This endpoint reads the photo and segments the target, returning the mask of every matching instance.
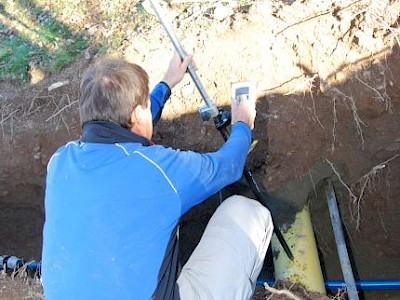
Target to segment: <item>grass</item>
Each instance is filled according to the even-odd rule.
[[[29,72],[31,64],[50,75],[61,70],[70,63],[90,45],[96,48],[98,52],[105,52],[120,49],[130,40],[135,33],[155,22],[144,9],[140,1],[124,0],[117,1],[99,0],[92,2],[88,2],[84,0],[4,0],[0,5],[0,80],[11,80],[17,84],[25,84],[29,82]],[[94,28],[95,34],[89,34],[88,28]]]
[[[88,40],[78,40],[52,53],[50,57],[51,61],[49,63],[49,70],[53,72],[59,71],[64,67],[73,61],[77,55],[78,55],[86,48],[88,44]]]
[[[30,64],[34,64],[45,71],[52,72],[57,72],[70,63],[88,46],[88,41],[81,36],[77,35],[66,26],[55,18],[50,11],[45,10],[40,6],[31,1],[20,1],[12,2],[8,1],[1,8],[0,38],[2,39],[0,47],[0,80],[8,79],[17,84],[26,83],[29,81],[29,74]]]
[[[0,48],[0,79],[8,79],[26,82],[28,78],[29,63],[36,58],[43,56],[44,54],[41,48],[18,36],[11,36],[2,41]]]
[[[97,0],[89,2],[85,0],[3,0],[0,4],[0,80],[11,80],[16,84],[25,84],[29,82],[29,72],[32,65],[50,75],[61,70],[70,63],[90,45],[97,48],[97,52],[104,53],[109,51],[119,50],[126,46],[136,33],[145,30],[158,20],[144,9],[142,1],[124,0],[115,1]],[[95,28],[95,35],[88,34],[88,28]]]

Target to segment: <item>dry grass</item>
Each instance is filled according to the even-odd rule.
[[[39,278],[33,274],[35,276],[29,276],[26,269],[26,265],[16,270],[7,270],[6,272],[4,268],[0,271],[0,300],[44,300],[44,297],[42,287]]]

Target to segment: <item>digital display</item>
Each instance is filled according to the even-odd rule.
[[[235,97],[238,97],[242,95],[248,95],[249,93],[249,87],[239,87],[241,88],[236,88],[235,95]]]

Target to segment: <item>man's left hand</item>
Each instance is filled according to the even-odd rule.
[[[183,78],[186,72],[189,65],[190,64],[191,64],[196,68],[192,55],[187,55],[183,61],[182,60],[179,54],[175,51],[173,56],[171,60],[170,61],[167,71],[162,81],[163,81],[168,84],[168,85],[171,89],[177,85]]]

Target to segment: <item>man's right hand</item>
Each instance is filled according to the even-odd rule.
[[[246,97],[242,97],[241,101],[233,101],[231,105],[231,114],[232,124],[233,124],[238,121],[241,121],[247,124],[252,130],[254,127],[254,121],[256,116],[255,99],[246,99]]]

